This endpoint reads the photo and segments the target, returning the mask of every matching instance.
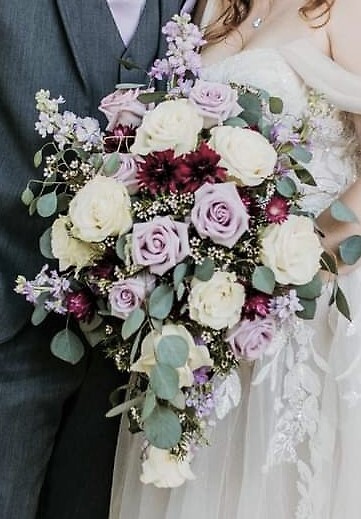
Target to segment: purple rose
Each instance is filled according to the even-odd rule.
[[[121,181],[127,188],[130,195],[136,194],[139,190],[139,185],[138,181],[136,177],[138,170],[138,166],[136,158],[134,155],[127,153],[119,153],[120,165],[118,170],[113,176],[117,181]]]
[[[210,82],[198,79],[190,92],[189,97],[190,101],[198,108],[200,113],[204,118],[204,127],[209,128],[221,123],[227,119],[238,115],[243,110],[237,102],[238,98],[237,91],[228,85],[219,83]]]
[[[238,193],[234,183],[229,182],[221,184],[213,184],[207,183],[200,187],[195,193],[195,203],[191,213],[191,220],[199,235],[203,238],[209,237],[213,242],[227,247],[232,248],[238,240],[248,229],[249,216],[246,208]]]
[[[152,221],[144,223],[138,223],[133,226],[133,233],[132,254],[133,260],[136,264],[148,266],[150,271],[155,274],[162,275],[171,268],[183,260],[186,256],[190,254],[190,248],[188,238],[188,224],[173,221],[168,215],[164,217],[155,217]]]
[[[155,285],[154,277],[150,275],[140,275],[135,277],[122,280],[113,283],[112,287],[109,293],[109,301],[111,308],[111,314],[122,319],[126,319],[132,311],[140,307],[146,296],[146,295],[152,291]]]
[[[237,324],[227,333],[226,340],[229,344],[236,358],[243,358],[251,361],[260,358],[272,340],[275,332],[275,323],[273,318],[269,317],[264,318],[256,316],[254,320],[244,319]]]
[[[107,131],[111,131],[119,125],[136,127],[139,126],[147,109],[146,105],[140,102],[137,98],[140,93],[139,89],[134,89],[126,90],[118,89],[101,100],[99,110],[104,113],[108,120]]]

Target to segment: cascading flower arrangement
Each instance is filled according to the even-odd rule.
[[[269,349],[275,335],[288,319],[312,318],[321,289],[320,268],[336,272],[334,261],[323,249],[311,215],[302,213],[302,183],[315,184],[304,164],[310,160],[307,120],[290,120],[282,114],[282,100],[247,86],[215,84],[199,79],[200,63],[199,49],[204,42],[198,29],[187,16],[175,16],[163,29],[170,47],[166,58],[155,63],[149,75],[153,79],[167,79],[167,92],[155,92],[150,88],[122,86],[101,101],[100,108],[109,121],[103,132],[97,120],[59,111],[63,98],[52,99],[48,91],[41,90],[36,96],[39,119],[35,127],[42,137],[53,136],[43,148],[52,150],[45,156],[44,179],[39,192],[35,189],[39,182],[31,182],[21,197],[31,213],[56,219],[39,240],[44,257],[58,260],[58,271],[45,266],[32,282],[19,275],[16,290],[35,306],[31,322],[38,326],[50,311],[67,316],[66,328],[55,335],[50,346],[54,354],[64,360],[75,364],[85,352],[81,338],[68,327],[69,318],[75,319],[92,346],[100,343],[121,369],[131,374],[126,401],[114,407],[108,415],[127,411],[132,431],[145,435],[141,481],[159,486],[177,486],[194,477],[189,464],[198,447],[208,443],[208,429],[216,416],[220,420],[231,407],[239,404],[241,389],[237,366],[271,353]],[[347,315],[348,309],[336,280],[333,295],[340,310]],[[35,167],[43,162],[43,149],[35,155]]]

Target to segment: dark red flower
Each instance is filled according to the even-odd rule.
[[[121,153],[129,153],[130,146],[133,144],[135,137],[136,132],[136,128],[130,126],[126,126],[118,125],[114,130],[110,132],[106,132],[104,139],[104,149],[106,153],[112,153],[117,151]]]
[[[289,213],[289,205],[288,201],[283,198],[274,195],[268,203],[265,208],[265,215],[268,222],[273,223],[282,223],[287,220]]]
[[[112,280],[114,277],[114,271],[115,267],[114,263],[107,261],[102,261],[104,262],[100,262],[94,266],[92,266],[89,270],[89,274],[90,276],[95,278],[100,279]]]
[[[89,295],[86,291],[82,290],[80,291],[67,294],[66,304],[67,308],[69,314],[73,315],[77,320],[81,321],[85,321],[89,322],[93,318],[94,314],[94,306],[92,301]]]
[[[177,186],[179,177],[187,176],[189,167],[185,162],[183,157],[174,157],[174,150],[166,150],[164,151],[155,152],[146,156],[143,162],[139,162],[139,169],[137,173],[137,179],[141,188],[145,188],[149,190],[152,195],[160,193],[175,192],[178,190]]]
[[[243,308],[243,312],[244,316],[252,320],[254,319],[256,315],[261,317],[265,317],[269,313],[269,309],[270,297],[265,294],[258,293],[249,296],[246,300]]]
[[[178,188],[181,192],[194,192],[202,185],[207,182],[212,183],[225,181],[226,177],[226,169],[218,166],[221,157],[205,143],[203,141],[196,151],[188,153],[184,158],[184,160],[188,167],[188,169],[178,172],[177,182]]]

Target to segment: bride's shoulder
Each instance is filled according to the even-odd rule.
[[[330,18],[327,27],[333,59],[351,72],[361,76],[361,55],[359,51],[361,43],[361,30],[360,26],[361,18],[361,4],[360,0],[335,0],[332,5],[330,12]]]

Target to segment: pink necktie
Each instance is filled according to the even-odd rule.
[[[132,37],[134,34],[139,22],[140,17],[145,5],[146,0],[107,0],[111,12],[119,32],[125,45],[128,46]]]

